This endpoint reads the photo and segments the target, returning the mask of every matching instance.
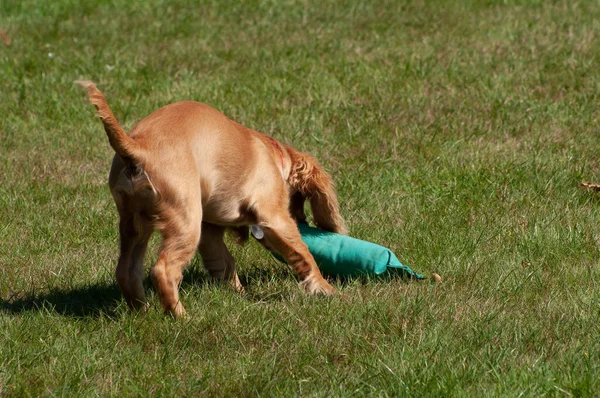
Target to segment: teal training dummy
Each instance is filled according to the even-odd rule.
[[[362,275],[371,276],[378,276],[393,272],[415,279],[423,279],[422,275],[416,273],[399,261],[392,251],[382,246],[347,236],[325,231],[311,227],[306,222],[300,222],[298,226],[302,239],[313,256],[322,273],[329,276],[349,277]],[[252,233],[255,238],[262,239],[262,231],[256,226],[252,226]],[[279,256],[275,256],[281,260]]]

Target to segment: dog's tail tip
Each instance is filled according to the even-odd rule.
[[[81,86],[86,92],[91,103],[97,107],[100,112],[101,105],[105,105],[104,97],[101,91],[99,90],[94,82],[89,80],[74,80],[74,84]],[[103,115],[98,115],[101,117]]]
[[[87,89],[89,87],[95,87],[95,83],[90,80],[86,80],[78,79],[73,82],[73,83],[81,86]]]
[[[73,83],[80,86],[84,89],[89,93],[93,92],[98,90],[94,82],[90,80],[75,80]]]

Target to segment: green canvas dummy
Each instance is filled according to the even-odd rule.
[[[349,277],[362,275],[371,276],[377,276],[389,273],[397,273],[401,275],[417,279],[423,279],[422,275],[416,273],[399,261],[392,251],[382,246],[347,236],[321,230],[310,226],[306,223],[300,222],[298,226],[302,239],[313,256],[322,273],[329,276]],[[262,239],[262,231],[254,225],[251,232],[256,239]],[[277,259],[282,260],[277,254]]]

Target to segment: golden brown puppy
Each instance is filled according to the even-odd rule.
[[[220,112],[202,103],[186,101],[170,104],[156,111],[137,124],[127,135],[118,123],[108,106],[103,95],[91,81],[78,81],[87,91],[90,101],[97,109],[112,147],[116,151],[109,177],[109,185],[120,216],[120,255],[116,271],[116,277],[128,306],[141,307],[146,304],[142,282],[144,257],[152,231],[159,230],[163,238],[157,262],[150,273],[165,311],[178,317],[186,313],[177,294],[183,270],[198,249],[210,276],[230,282],[237,290],[243,290],[237,275],[234,260],[223,242],[226,227],[234,228],[247,238],[247,225],[258,224],[265,233],[263,244],[281,254],[294,269],[302,287],[309,293],[333,294],[335,290],[322,276],[306,246],[302,241],[295,220],[304,219],[304,200],[309,198],[316,226],[343,234],[345,230],[331,178],[311,156],[282,145],[273,139],[230,120]]]

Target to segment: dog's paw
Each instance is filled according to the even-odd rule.
[[[321,276],[310,276],[300,283],[301,288],[308,293],[314,295],[325,295],[329,296],[338,294],[339,292],[332,286]]]
[[[172,309],[165,311],[166,314],[170,314],[173,318],[178,319],[187,319],[187,313],[180,301],[176,304]]]
[[[126,299],[126,302],[128,306],[131,310],[134,310],[139,311],[143,313],[147,312],[150,306],[150,303],[145,300],[145,298],[141,297],[143,298],[130,299]]]

